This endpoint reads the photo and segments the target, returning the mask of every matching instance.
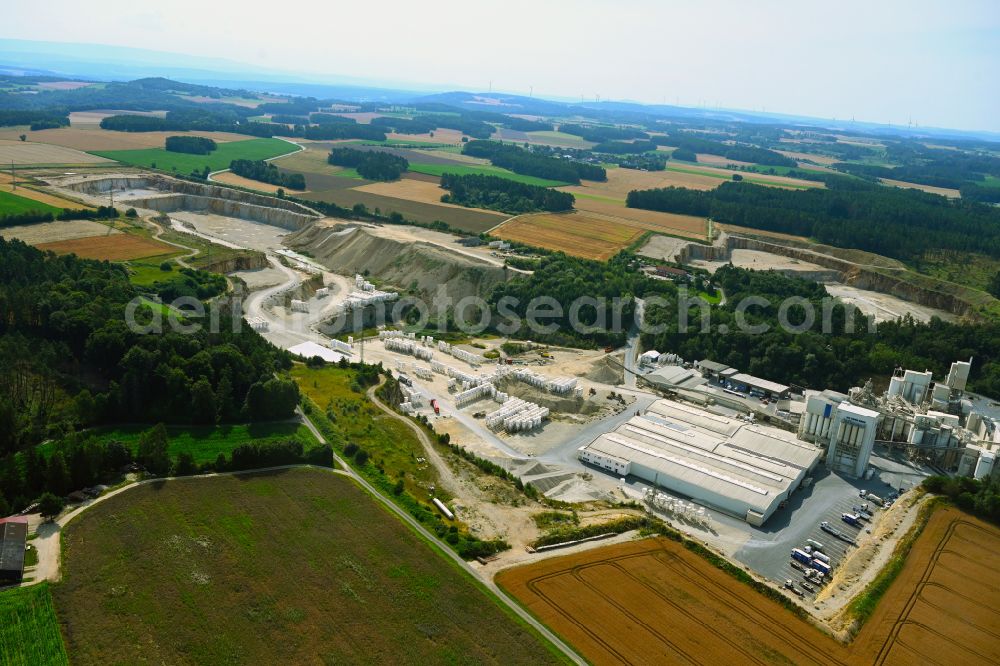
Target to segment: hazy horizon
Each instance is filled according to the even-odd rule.
[[[209,4],[180,0],[169,6],[150,7],[117,0],[86,4],[56,0],[38,5],[17,4],[8,8],[0,37],[53,42],[81,42],[139,48],[231,61],[311,78],[350,79],[372,85],[485,91],[489,89],[556,98],[608,99],[738,109],[835,119],[1000,132],[1000,86],[989,84],[1000,67],[1000,6],[981,0],[945,4],[938,2],[838,3],[835,13],[826,5],[792,7],[773,1],[746,3],[712,0],[694,5],[643,0],[530,3],[514,0],[500,5],[433,0],[416,5],[391,0],[375,5],[302,2],[283,21],[263,21],[244,5],[228,2]]]

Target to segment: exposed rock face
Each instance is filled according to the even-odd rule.
[[[511,273],[503,268],[461,253],[450,251],[438,245],[426,242],[406,242],[377,235],[378,230],[364,227],[311,225],[285,238],[285,244],[294,249],[304,251],[331,270],[342,274],[365,273],[405,291],[413,289],[426,299],[434,298],[441,284],[454,301],[467,296],[486,296],[493,286],[510,278]]]
[[[310,215],[288,211],[268,206],[255,205],[232,200],[187,194],[169,194],[142,198],[126,199],[126,203],[135,207],[151,209],[163,212],[188,211],[206,212],[228,217],[234,217],[251,220],[291,230],[297,230],[317,218]]]
[[[266,257],[263,253],[256,252],[246,255],[242,255],[227,259],[213,262],[200,267],[203,270],[223,274],[227,274],[238,271],[256,270],[265,268],[269,265]]]
[[[305,206],[279,198],[232,189],[215,185],[195,183],[152,174],[148,175],[115,175],[104,177],[66,179],[53,184],[93,197],[102,196],[113,192],[120,193],[120,204],[165,212],[184,210],[208,212],[225,216],[243,218],[292,230],[299,229],[319,216],[316,212]],[[107,203],[102,200],[94,203]]]

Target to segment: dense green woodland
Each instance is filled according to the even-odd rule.
[[[711,331],[700,333],[701,301],[689,310],[689,332],[679,333],[676,297],[665,307],[649,307],[646,311],[647,324],[665,324],[665,332],[643,334],[643,347],[678,353],[687,360],[711,359],[774,381],[816,389],[829,388],[844,391],[872,377],[884,383],[896,366],[932,370],[937,378],[946,375],[952,361],[974,357],[969,389],[1000,399],[1000,322],[993,321],[971,324],[948,323],[935,318],[927,325],[910,320],[881,322],[872,334],[864,317],[857,311],[853,334],[845,331],[845,309],[835,308],[831,334],[822,334],[822,298],[829,296],[823,286],[807,280],[787,277],[779,273],[753,271],[724,266],[715,273],[715,283],[726,293],[727,305],[711,309]],[[785,332],[778,325],[778,308],[783,298],[799,296],[813,304],[816,320],[812,328],[800,334]],[[736,304],[748,296],[763,296],[770,304],[767,308],[750,307],[745,315],[748,324],[769,324],[770,330],[762,335],[740,332],[735,312]],[[788,316],[792,325],[804,322],[803,310],[793,306]],[[718,333],[720,325],[732,332]]]
[[[464,206],[491,209],[513,214],[544,211],[554,212],[571,210],[576,199],[572,194],[534,185],[525,184],[501,177],[489,175],[458,175],[446,173],[441,176],[441,187],[450,191],[441,197],[443,202],[459,204]]]
[[[304,174],[298,173],[281,172],[275,165],[263,160],[256,160],[238,159],[230,162],[230,170],[234,173],[243,177],[295,190],[304,190],[306,186]]]
[[[62,209],[61,212],[54,213],[50,211],[32,210],[22,213],[0,215],[0,230],[4,227],[58,220],[103,219],[112,219],[118,217],[118,212],[115,208],[108,206],[100,206],[96,209]]]
[[[908,189],[886,187],[857,180],[836,178],[827,180],[828,187],[803,190],[789,190],[740,182],[725,182],[715,190],[699,191],[675,187],[630,192],[627,197],[628,207],[712,217],[715,221],[746,227],[810,237],[820,242],[846,248],[855,248],[903,260],[918,258],[926,251],[942,249],[981,253],[1000,258],[1000,209],[978,204],[950,200],[941,196]]]
[[[398,180],[409,167],[409,162],[404,158],[386,151],[364,150],[349,148],[333,148],[328,157],[328,163],[335,165],[355,168],[359,175],[369,180],[388,181]]]
[[[595,143],[636,140],[649,140],[649,135],[645,132],[636,128],[595,126],[572,123],[564,123],[559,126],[560,132],[574,135]]]
[[[932,148],[916,141],[901,140],[887,143],[885,150],[885,159],[897,166],[889,166],[840,162],[833,165],[837,169],[869,179],[882,178],[894,179],[940,187],[959,189],[967,185],[982,185],[986,176],[1000,177],[1000,158],[993,154],[980,151],[973,145],[962,151],[945,148]],[[1000,188],[985,188],[999,192]]]
[[[166,138],[165,143],[165,150],[173,152],[178,152],[190,154],[207,155],[216,149],[217,145],[214,140],[207,138],[195,136],[171,136]]]
[[[271,420],[290,416],[299,398],[293,382],[273,378],[274,371],[291,366],[288,354],[273,347],[247,326],[238,326],[236,333],[224,309],[218,334],[203,330],[188,334],[173,332],[143,334],[130,331],[125,322],[126,305],[139,294],[122,267],[113,264],[45,253],[17,241],[0,240],[0,460],[9,463],[14,452],[82,426],[112,422],[145,422],[202,423]],[[138,317],[152,317],[152,310],[140,307]]]
[[[495,166],[507,169],[517,174],[528,175],[550,180],[578,184],[583,179],[595,181],[607,181],[606,169],[599,166],[571,160],[561,159],[533,152],[513,145],[493,141],[475,140],[466,143],[463,147],[463,154],[488,159]]]
[[[797,161],[771,150],[743,144],[733,144],[692,136],[688,133],[677,133],[665,137],[657,136],[653,140],[660,145],[677,146],[678,150],[682,150],[683,157],[679,156],[675,150],[673,154],[674,158],[689,161],[697,161],[689,158],[690,154],[699,153],[718,155],[732,160],[748,162],[769,166],[778,166],[797,167]]]

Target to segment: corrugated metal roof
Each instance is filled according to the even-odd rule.
[[[739,382],[751,386],[776,393],[782,393],[789,390],[791,387],[743,373],[733,374],[731,380]]]
[[[25,553],[25,546],[28,526],[26,522],[8,520],[0,524],[0,576],[9,580],[19,578],[23,569],[23,564]]]
[[[727,369],[731,367],[725,364],[709,360],[702,360],[698,362],[699,368],[706,370],[712,371],[717,373]]]
[[[793,482],[819,458],[819,449],[779,430],[748,424],[709,413],[690,406],[660,399],[651,405],[646,415],[633,417],[612,432],[601,435],[584,448],[601,454],[647,467],[656,471],[661,485],[671,487],[670,478],[705,490],[707,502],[714,496],[735,501],[768,515],[778,498],[784,496]]]

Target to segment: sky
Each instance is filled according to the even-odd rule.
[[[479,92],[489,89],[540,96],[611,99],[787,113],[816,117],[1000,132],[1000,3],[996,0],[839,0],[835,2],[808,0],[505,0],[501,2],[462,0],[295,1],[285,4],[222,0],[175,0],[157,4],[127,0],[48,0],[5,3],[0,37],[21,39],[118,45],[234,60],[251,65],[318,76],[363,78],[373,84],[412,85]]]

